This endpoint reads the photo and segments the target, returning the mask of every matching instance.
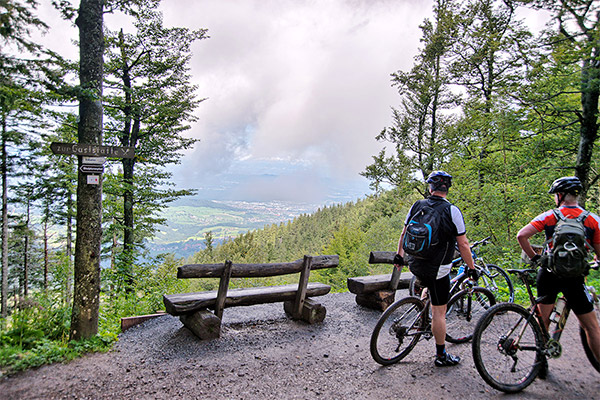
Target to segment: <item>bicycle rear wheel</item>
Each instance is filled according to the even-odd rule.
[[[455,294],[448,302],[446,316],[446,341],[453,343],[464,343],[471,340],[475,326],[483,314],[491,307],[497,303],[494,296],[489,290],[480,287],[476,287],[471,289],[464,289]]]
[[[507,393],[516,393],[527,387],[538,375],[546,358],[543,354],[544,338],[541,328],[533,316],[521,306],[511,303],[500,303],[489,309],[482,317],[477,324],[474,332],[472,346],[474,364],[484,381],[494,388]]]
[[[425,323],[425,318],[423,314],[424,304],[422,301],[414,297],[406,297],[390,305],[380,317],[372,333],[370,343],[370,349],[373,359],[380,364],[385,365],[389,365],[398,362],[408,354],[416,345],[424,331]]]
[[[584,330],[580,326],[580,336],[583,348],[588,359],[594,368],[600,373],[600,360],[596,359],[589,346],[587,340],[587,336]],[[597,304],[594,307],[594,312],[600,324],[600,309]]]
[[[514,290],[512,282],[508,274],[499,266],[492,264],[486,264],[486,268],[479,270],[481,275],[478,281],[478,285],[486,288],[494,294],[497,302],[514,302]]]

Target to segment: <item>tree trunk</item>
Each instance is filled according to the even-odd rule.
[[[0,166],[2,177],[2,232],[1,236],[2,246],[2,284],[1,307],[1,317],[5,319],[8,315],[8,257],[8,218],[7,205],[8,197],[7,193],[8,189],[7,174],[6,134],[6,119],[3,117],[2,122],[1,157],[1,166]]]
[[[24,297],[28,297],[29,277],[28,253],[29,242],[29,239],[27,233],[26,234],[24,238],[23,261],[23,291]]]
[[[49,264],[48,231],[48,224],[47,219],[45,222],[44,220],[43,234],[44,256],[44,262],[43,281],[43,285],[44,291],[48,291],[48,268]]]
[[[133,189],[134,159],[123,159],[123,177],[125,185],[123,196],[124,200],[123,205],[124,228],[123,249],[124,256],[122,262],[126,262],[125,275],[126,291],[130,292],[134,283],[133,279],[132,268],[135,248],[134,235],[134,210]]]
[[[581,94],[582,114],[580,118],[580,138],[576,166],[576,174],[583,184],[584,190],[580,198],[581,205],[585,206],[585,196],[589,187],[589,180],[594,144],[598,136],[598,108],[600,92],[598,85],[598,81],[600,78],[600,67],[597,62],[593,62],[586,60],[583,65],[581,81]],[[593,53],[600,53],[600,48]]]
[[[72,312],[70,340],[78,340],[88,338],[97,334],[98,328],[100,283],[100,247],[101,243],[102,183],[101,178],[97,184],[87,184],[87,175],[79,171],[77,193],[77,218],[75,256],[73,308]],[[80,144],[102,144],[102,126],[103,118],[102,95],[104,38],[103,31],[103,0],[81,0],[78,17],[76,23],[80,31],[80,84],[85,93],[80,95],[79,106],[78,140]],[[77,164],[81,165],[81,157]]]
[[[71,192],[69,191],[67,202],[67,207],[68,211],[67,218],[66,246],[67,268],[68,270],[66,276],[66,288],[65,301],[68,305],[70,303],[72,290],[71,286],[72,272],[72,238],[73,224],[72,220],[73,210],[73,201]]]
[[[24,297],[28,297],[29,281],[29,252],[28,254],[29,248],[29,234],[30,212],[30,199],[27,197],[26,217],[24,242],[23,257],[24,282]],[[30,196],[29,192],[26,196]]]
[[[134,283],[132,271],[135,247],[134,230],[134,176],[135,158],[129,159],[125,158],[122,162],[123,168],[123,179],[124,183],[123,202],[124,231],[123,242],[123,258],[122,262],[126,263],[124,270],[126,276],[124,276],[126,292],[130,292]],[[123,30],[119,32],[119,38],[122,60],[122,67],[123,73],[122,77],[124,90],[125,104],[123,109],[125,120],[121,140],[122,146],[127,146],[136,147],[140,125],[139,117],[134,116],[131,91],[132,87],[131,77],[129,73],[130,69],[126,55]]]

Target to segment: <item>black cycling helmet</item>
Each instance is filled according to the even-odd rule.
[[[431,189],[435,191],[441,191],[446,192],[452,183],[452,176],[444,171],[438,170],[433,172],[427,177],[426,181],[430,186]]]
[[[572,176],[568,177],[563,177],[555,180],[552,184],[548,192],[549,194],[562,193],[567,193],[572,194],[576,196],[584,189],[579,178]]]

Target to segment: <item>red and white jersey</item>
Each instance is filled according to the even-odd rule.
[[[557,219],[552,210],[548,210],[534,218],[530,223],[532,226],[540,232],[544,231],[547,240],[552,237],[557,223]],[[594,213],[590,213],[584,222],[584,225],[586,238],[589,244],[596,244],[600,243],[600,217]],[[561,206],[559,209],[566,218],[576,218],[585,210],[578,206]]]

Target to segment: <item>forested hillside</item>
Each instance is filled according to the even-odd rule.
[[[367,274],[369,269],[367,261],[370,250],[395,250],[398,236],[402,228],[402,220],[409,204],[408,199],[401,199],[396,192],[392,191],[376,197],[371,197],[354,202],[321,208],[311,215],[303,214],[286,223],[275,224],[237,236],[216,247],[211,246],[195,255],[188,261],[194,263],[222,262],[227,259],[237,262],[269,262],[290,261],[302,258],[305,255],[336,254],[340,255],[340,268],[334,271],[320,272],[316,274],[331,274],[327,279],[339,290],[345,286],[345,277],[360,274]]]
[[[187,263],[218,263],[227,260],[242,263],[282,262],[300,259],[303,255],[336,254],[340,256],[340,266],[335,270],[315,271],[315,277],[325,280],[337,290],[346,290],[346,278],[350,276],[361,276],[376,273],[389,273],[389,266],[368,265],[370,251],[395,251],[408,209],[420,195],[403,193],[399,190],[389,190],[357,201],[323,208],[310,215],[304,214],[280,225],[272,225],[237,236],[218,246],[213,246],[205,241],[206,248],[188,259]],[[515,237],[509,232],[515,232],[532,218],[538,210],[525,211],[515,216],[513,226],[508,226],[491,211],[482,216],[486,223],[476,220],[479,215],[469,204],[464,193],[469,188],[458,180],[450,191],[449,200],[466,210],[465,216],[469,238],[474,241],[488,236],[492,236],[492,244],[483,250],[496,262],[502,264],[519,263],[519,252]],[[546,206],[540,203],[539,210]]]

